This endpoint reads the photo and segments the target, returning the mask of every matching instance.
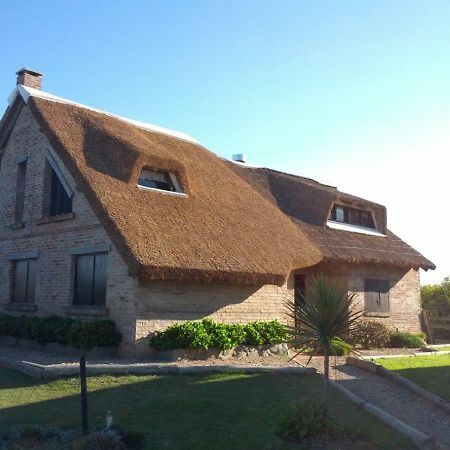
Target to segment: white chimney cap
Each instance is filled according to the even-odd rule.
[[[246,163],[247,159],[246,154],[233,154],[232,159],[233,161],[237,162]]]

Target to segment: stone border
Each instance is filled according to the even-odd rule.
[[[365,410],[370,414],[394,429],[415,443],[420,449],[429,450],[435,450],[438,448],[433,438],[414,428],[376,406],[371,403],[365,401],[343,386],[332,380],[329,380],[331,384],[344,394],[347,398],[358,406]]]
[[[143,364],[88,364],[86,368],[88,375],[110,374],[118,375],[133,374],[139,375],[143,374],[152,375],[187,374],[226,373],[271,373],[294,374],[314,374],[317,372],[315,368],[310,367],[268,366],[234,366],[230,365],[214,366],[182,366],[174,364],[163,364],[145,363]],[[47,365],[47,366],[25,361],[18,361],[11,358],[0,357],[0,366],[18,371],[35,378],[44,379],[56,378],[68,376],[78,376],[79,368],[77,365],[66,366],[56,365]]]
[[[441,355],[450,354],[450,351],[425,351],[423,352],[418,352],[406,354],[402,354],[392,355],[393,354],[385,355],[367,355],[361,356],[361,359],[368,360],[385,359],[400,358],[415,357],[419,357],[435,355]]]
[[[450,415],[450,402],[438,396],[419,386],[413,382],[395,373],[372,361],[360,359],[349,356],[345,359],[347,364],[353,366],[366,370],[368,370],[401,386],[432,404],[432,405],[436,406],[445,412]]]

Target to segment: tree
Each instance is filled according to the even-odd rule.
[[[290,327],[291,342],[299,351],[296,356],[303,351],[310,351],[309,363],[312,357],[323,351],[324,358],[324,414],[328,415],[329,366],[329,357],[335,353],[332,342],[333,338],[343,338],[352,333],[355,323],[361,316],[363,311],[353,309],[354,294],[349,295],[347,290],[339,286],[335,280],[320,273],[310,281],[305,292],[299,292],[301,302],[287,303],[288,315],[296,326]]]
[[[447,276],[440,285],[426,285],[421,288],[421,298],[422,306],[433,316],[450,316],[450,281]]]

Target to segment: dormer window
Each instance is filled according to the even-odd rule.
[[[374,221],[371,212],[340,205],[333,205],[330,215],[329,220],[363,227],[366,228],[375,229]]]
[[[139,188],[154,190],[166,191],[167,192],[183,194],[182,190],[175,175],[171,173],[167,172],[150,170],[151,169],[143,169],[140,174],[138,180],[137,184]]]

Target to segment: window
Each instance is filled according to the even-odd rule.
[[[175,177],[170,174],[166,172],[155,171],[143,169],[140,174],[138,180],[138,186],[146,188],[150,188],[155,189],[173,192],[181,192],[180,186],[178,184]]]
[[[37,259],[21,259],[13,261],[13,280],[12,303],[34,303],[35,295],[36,271],[37,264]]]
[[[367,315],[389,315],[390,311],[389,298],[389,281],[380,279],[364,279],[365,301],[365,311]]]
[[[96,254],[85,254],[75,256],[74,300],[73,301],[74,305],[91,306],[104,306],[106,301],[107,257],[107,253],[98,253]]]
[[[347,223],[353,225],[361,226],[367,228],[375,229],[375,226],[371,212],[348,207],[344,206],[337,205],[333,205],[330,215],[329,220],[338,222]]]
[[[25,192],[26,172],[27,168],[27,160],[20,162],[17,166],[16,194],[15,205],[15,224],[19,225],[22,223],[23,217],[24,208]]]
[[[49,216],[56,216],[71,213],[72,211],[72,202],[56,172],[50,167],[51,174],[50,175],[50,191]]]

